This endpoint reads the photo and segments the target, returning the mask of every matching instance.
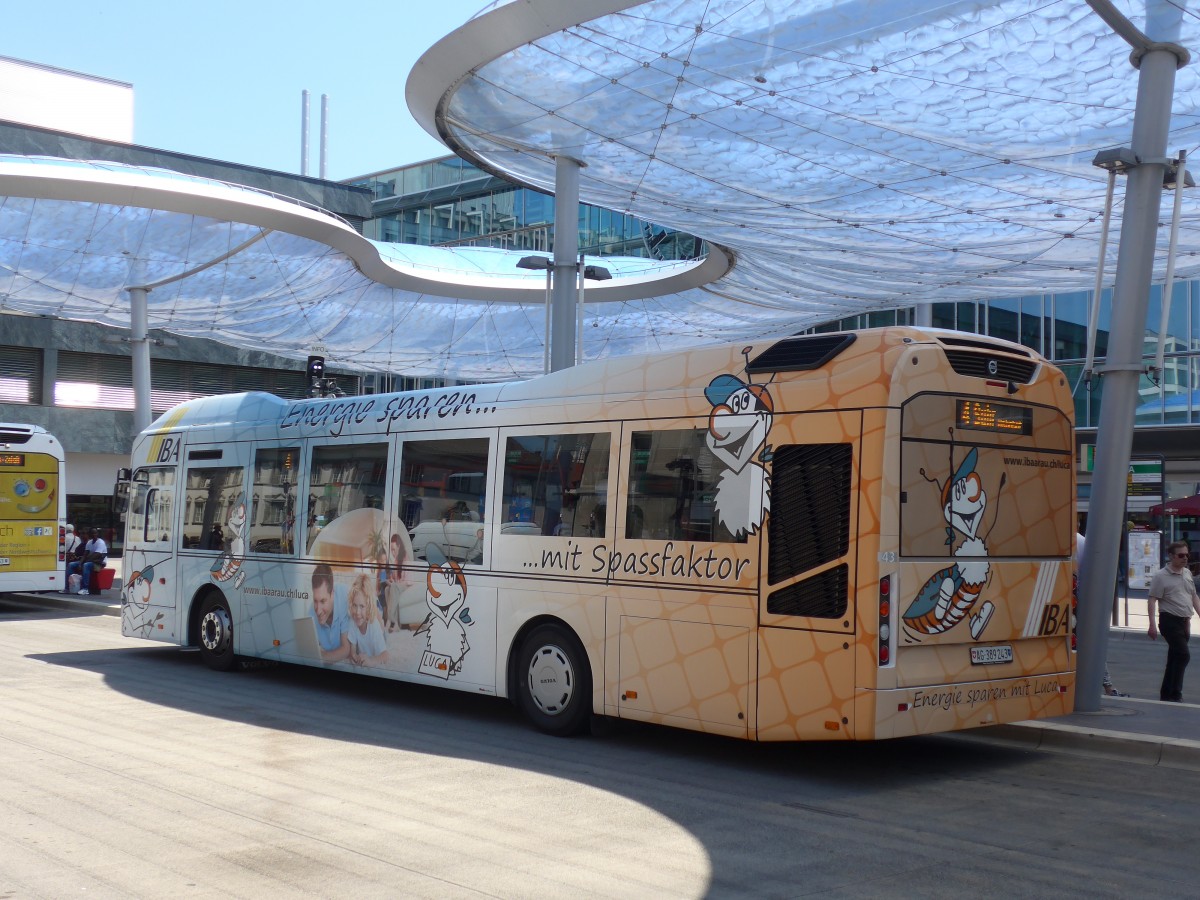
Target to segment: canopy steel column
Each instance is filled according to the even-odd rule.
[[[148,288],[143,286],[129,287],[131,302],[131,339],[132,375],[134,395],[134,420],[133,433],[134,439],[151,424],[150,344],[148,333]]]
[[[1187,51],[1176,45],[1151,42],[1101,0],[1088,0],[1104,20],[1135,47],[1130,59],[1140,70],[1131,148],[1139,163],[1128,174],[1112,306],[1112,321],[1106,363],[1099,371],[1105,379],[1097,439],[1096,465],[1094,470],[1077,617],[1078,657],[1075,710],[1086,712],[1098,710],[1107,655],[1108,622],[1119,551],[1139,381],[1143,369],[1143,345],[1164,176],[1169,162],[1165,157],[1176,69],[1187,62]]]
[[[252,237],[220,256],[182,272],[154,282],[126,286],[131,298],[131,333],[130,337],[135,404],[133,438],[137,437],[152,422],[151,399],[151,376],[150,345],[152,341],[148,333],[148,294],[154,289],[176,282],[212,267],[230,258],[269,235],[273,229],[262,229]]]
[[[558,155],[556,165],[552,299],[550,342],[550,372],[572,367],[575,363],[576,317],[578,262],[579,161]]]

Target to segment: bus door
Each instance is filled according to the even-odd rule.
[[[179,590],[182,604],[181,613],[185,614],[202,590],[211,585],[217,587],[229,601],[237,635],[242,603],[238,602],[246,574],[248,524],[253,506],[253,491],[246,474],[251,449],[249,442],[228,442],[219,444],[188,443],[182,454],[184,484],[178,495],[182,507],[179,511],[178,568]]]
[[[605,517],[604,542],[593,552],[594,567],[608,576],[605,707],[624,718],[664,723],[745,738],[753,714],[752,659],[760,533],[765,513],[766,468],[759,458],[765,449],[765,428],[727,421],[715,431],[707,417],[629,420],[623,423],[614,510]]]
[[[493,542],[501,505],[495,486],[494,430],[456,430],[408,432],[400,444],[390,468],[386,524],[380,529],[386,545],[378,559],[383,580],[382,599],[389,627],[392,661],[413,680],[486,693],[496,693],[497,588],[487,572],[494,567]]]
[[[861,571],[868,571],[860,552],[860,517],[867,514],[862,495],[862,411],[776,414],[770,433],[770,510],[763,547],[759,602],[759,665],[758,738],[799,739],[853,737],[856,594]],[[869,551],[874,542],[862,541],[861,552]]]
[[[129,486],[124,549],[122,557],[123,599],[122,633],[126,635],[174,642],[180,640],[176,543],[178,528],[176,519],[178,471],[173,465],[151,465],[134,470]]]

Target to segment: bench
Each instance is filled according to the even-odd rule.
[[[95,595],[100,593],[104,590],[111,589],[114,583],[115,569],[107,567],[103,569],[93,569],[91,583],[89,587],[89,594]]]

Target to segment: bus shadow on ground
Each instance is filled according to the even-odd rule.
[[[253,666],[240,672],[218,673],[204,667],[198,653],[165,645],[40,654],[30,657],[52,665],[98,673],[111,689],[145,703],[288,733],[528,771],[614,793],[662,813],[694,837],[709,856],[714,890],[749,870],[779,890],[806,864],[784,849],[792,839],[806,845],[834,840],[862,842],[861,829],[888,828],[894,812],[945,786],[978,779],[1009,784],[1024,780],[1023,769],[1037,762],[1037,753],[1017,748],[939,736],[873,743],[760,744],[658,726],[607,719],[591,738],[556,739],[533,730],[506,700],[343,672],[290,665]],[[820,862],[815,869],[832,877],[832,862]],[[953,814],[965,822],[975,815],[967,809]]]

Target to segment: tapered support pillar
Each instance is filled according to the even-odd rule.
[[[550,334],[550,370],[557,371],[575,365],[577,281],[579,186],[580,163],[565,156],[558,156],[556,162],[555,211],[551,323]]]
[[[1105,384],[1096,441],[1097,447],[1077,616],[1078,655],[1075,710],[1087,712],[1098,710],[1107,655],[1108,624],[1118,562],[1139,381],[1143,369],[1144,338],[1164,178],[1171,103],[1180,48],[1155,43],[1140,57],[1140,70],[1131,149],[1140,163],[1129,171],[1122,219],[1107,361],[1099,370]]]
[[[151,390],[150,345],[148,336],[147,287],[130,287],[129,291],[131,298],[131,340],[132,374],[135,406],[134,411],[134,427],[133,436],[135,437],[148,427],[152,421],[151,408]]]

